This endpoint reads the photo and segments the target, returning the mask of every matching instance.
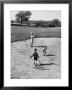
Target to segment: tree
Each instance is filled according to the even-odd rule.
[[[59,26],[60,22],[58,19],[54,19],[52,22],[55,26]]]
[[[16,21],[22,24],[24,23],[28,23],[31,13],[30,11],[20,11],[20,12],[16,14]]]

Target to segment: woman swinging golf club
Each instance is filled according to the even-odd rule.
[[[29,58],[34,57],[34,65],[37,66],[38,65],[37,62],[38,60],[41,65],[41,61],[38,59],[39,57],[38,53],[36,48],[35,47],[34,52],[32,56],[29,56],[31,57]]]

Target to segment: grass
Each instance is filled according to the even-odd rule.
[[[47,37],[50,38],[60,38],[61,36],[61,28],[59,27],[55,27],[51,28],[50,26],[50,28],[46,27],[35,27],[21,26],[11,26],[11,42],[13,42],[25,40],[30,39],[30,33],[33,32],[34,32],[35,36],[35,38]]]

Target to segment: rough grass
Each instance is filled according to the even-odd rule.
[[[45,37],[52,38],[60,38],[61,36],[61,28],[59,27],[54,27],[56,28],[52,27],[54,28],[43,27],[45,28],[41,27],[35,27],[21,26],[11,26],[11,42],[13,42],[25,40],[30,39],[30,33],[33,32],[34,32],[36,38],[41,38]]]

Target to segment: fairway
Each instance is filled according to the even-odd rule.
[[[21,41],[30,39],[30,33],[33,32],[35,36],[35,38],[45,38],[43,37],[52,38],[60,38],[61,36],[61,28],[59,27],[52,27],[54,28],[50,27],[52,28],[44,27],[36,27],[22,26],[11,26],[11,42]]]

